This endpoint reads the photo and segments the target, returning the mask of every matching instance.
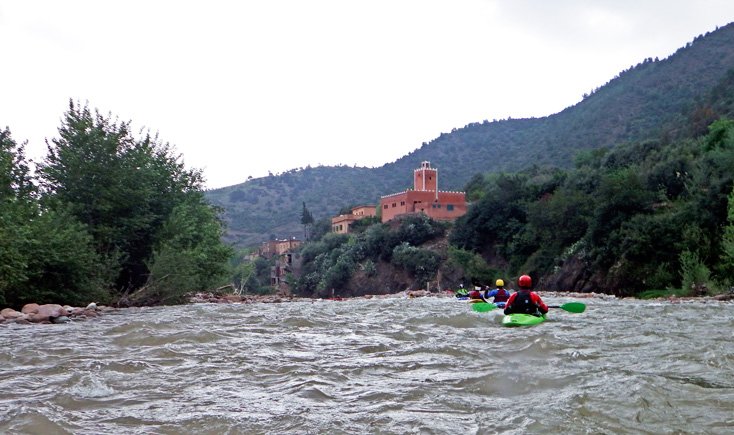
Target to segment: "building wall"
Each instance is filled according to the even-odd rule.
[[[465,196],[464,192],[437,192],[438,199],[436,199],[436,193],[432,192],[418,191],[407,191],[397,194],[386,196],[381,199],[382,215],[381,222],[386,222],[402,214],[417,212],[423,213],[436,220],[453,220],[465,214],[467,210]]]
[[[352,214],[355,216],[363,217],[376,216],[376,212],[377,208],[376,206],[359,206],[352,209]]]
[[[464,192],[439,192],[439,199],[432,203],[424,203],[416,204],[416,211],[422,212],[435,220],[453,220],[465,214],[467,210],[465,196]]]
[[[281,240],[276,242],[276,249],[275,254],[280,255],[287,252],[291,252],[301,244],[300,240],[291,239],[289,240]]]
[[[430,162],[423,161],[420,168],[414,170],[414,190],[410,190],[391,195],[383,196],[380,204],[382,216],[381,221],[386,222],[400,215],[410,213],[422,213],[436,220],[453,220],[465,214],[467,210],[465,192],[442,192],[438,190],[438,176],[437,169],[430,167]]]
[[[427,191],[436,192],[438,189],[438,178],[437,169],[433,168],[430,168],[430,163],[426,161],[421,163],[421,168],[414,170],[414,191]]]
[[[350,232],[351,225],[357,218],[352,214],[347,214],[345,215],[341,215],[337,217],[332,218],[332,232],[336,233],[345,234]]]
[[[272,256],[276,255],[276,246],[277,242],[275,241],[265,241],[267,242],[262,242],[259,249],[259,254],[267,258],[271,258]]]
[[[288,240],[278,240],[272,241],[262,242],[258,253],[263,256],[269,259],[274,256],[278,255],[295,250],[301,244],[301,240],[292,239]]]
[[[300,276],[302,268],[302,259],[299,253],[283,253],[271,268],[271,285],[290,284],[287,279],[288,273],[291,273],[296,278]]]
[[[332,218],[332,232],[344,234],[350,233],[352,225],[356,220],[371,216],[376,216],[377,206],[359,206],[352,209],[352,213],[342,215]]]

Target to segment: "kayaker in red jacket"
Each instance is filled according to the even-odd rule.
[[[482,299],[480,291],[475,288],[475,289],[470,292],[469,293],[469,298],[472,299]]]
[[[524,275],[519,278],[518,282],[520,289],[511,295],[505,306],[504,314],[522,313],[540,316],[548,312],[548,308],[537,294],[531,291],[532,280],[528,275]]]

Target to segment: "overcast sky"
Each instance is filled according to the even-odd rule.
[[[176,147],[187,167],[203,168],[208,188],[218,188],[308,165],[378,166],[394,161],[451,129],[486,120],[549,116],[579,102],[589,92],[646,58],[665,58],[698,36],[734,21],[733,0],[369,0],[156,1],[0,0],[0,127],[9,127],[16,142],[28,141],[26,156],[41,161],[47,152],[44,140],[55,137],[70,98],[131,123],[136,133],[144,127]]]

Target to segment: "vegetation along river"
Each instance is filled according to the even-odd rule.
[[[668,434],[677,433],[726,434],[734,433],[734,304],[726,302],[685,302],[583,299],[588,309],[579,315],[553,308],[545,324],[512,329],[500,328],[498,312],[476,313],[468,304],[449,298],[421,298],[413,299],[382,299],[272,304],[205,304],[112,311],[97,319],[57,325],[3,325],[0,330],[0,434],[341,434],[448,434],[521,433]],[[545,297],[548,305],[560,305],[573,299]]]

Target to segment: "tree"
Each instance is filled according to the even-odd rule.
[[[0,207],[11,202],[19,202],[31,203],[37,194],[37,189],[32,182],[31,172],[28,164],[25,160],[24,150],[25,144],[18,145],[12,138],[10,130],[6,128],[5,130],[0,130]]]
[[[36,214],[31,204],[23,198],[22,186],[31,185],[25,175],[28,171],[28,167],[23,158],[23,145],[19,146],[12,138],[10,132],[7,128],[0,131],[0,303],[5,304],[18,299],[18,291],[27,281],[26,269],[27,265],[27,255],[24,251],[24,243],[27,239],[26,235],[27,231],[26,225]]]
[[[234,276],[234,284],[236,289],[236,293],[239,294],[247,293],[251,289],[253,281],[256,281],[256,271],[255,266],[251,261],[246,262],[242,261],[233,268]],[[258,283],[257,287],[259,287]]]
[[[174,209],[161,229],[152,257],[147,263],[150,273],[147,284],[131,296],[131,302],[135,303],[156,304],[161,303],[166,304],[185,302],[184,296],[190,292],[202,291],[220,286],[227,280],[230,269],[227,261],[233,254],[232,248],[221,243],[224,228],[217,214],[217,210],[207,205],[201,192],[190,192],[185,201]]]
[[[19,307],[27,303],[51,303],[75,305],[85,305],[93,301],[104,303],[110,302],[109,283],[108,278],[116,266],[107,264],[100,258],[94,248],[94,242],[84,226],[75,218],[64,211],[52,210],[45,210],[30,221],[19,224],[15,237],[23,267],[17,269],[23,279],[12,286],[8,296],[8,304]]]
[[[440,267],[441,263],[441,256],[436,252],[412,246],[404,242],[394,248],[391,260],[392,264],[407,271],[415,277],[416,284],[421,287],[425,286],[426,282],[435,279],[436,274]]]
[[[727,215],[727,224],[724,228],[721,245],[722,255],[721,254],[722,262],[722,269],[730,274],[734,269],[734,189],[733,189],[728,198]]]
[[[181,245],[171,242],[171,227],[180,224],[181,216],[196,216],[196,225],[206,228],[205,221],[216,217],[210,205],[202,200],[202,178],[200,170],[187,170],[170,146],[147,134],[139,140],[131,135],[129,122],[122,122],[103,116],[97,111],[93,114],[87,106],[79,106],[70,101],[69,110],[65,115],[58,136],[48,146],[48,155],[39,169],[43,191],[54,208],[66,210],[86,227],[94,242],[97,252],[107,264],[117,264],[112,279],[119,295],[126,294],[148,283],[150,267],[155,264],[193,261],[197,286],[209,281],[208,272],[195,266],[200,263],[187,255],[211,255],[218,259],[223,251],[212,246],[210,250],[194,246],[192,251],[175,251]],[[216,234],[218,229],[207,229],[206,235]],[[221,229],[221,222],[217,220],[210,224]]]
[[[453,246],[449,246],[448,257],[449,255],[449,263],[455,267],[460,268],[463,274],[463,279],[476,285],[485,285],[493,281],[493,277],[501,275],[501,271],[489,267],[484,259],[479,255],[473,252],[460,249]]]
[[[307,208],[304,200],[301,215],[301,223],[304,228],[304,240],[310,240],[311,236],[311,228],[314,223],[314,219],[313,216]]]
[[[527,202],[531,198],[527,183],[527,177],[520,175],[514,175],[500,174],[492,178],[487,184],[487,190],[480,200],[471,207],[464,216],[457,219],[455,227],[450,236],[450,242],[460,248],[480,253],[484,253],[495,248],[505,250],[515,233],[521,230],[526,221],[526,214]]]
[[[654,198],[653,194],[645,189],[637,167],[632,166],[626,168],[613,171],[603,177],[596,194],[601,199],[596,203],[593,215],[590,219],[587,235],[590,243],[594,247],[598,263],[606,267],[614,263],[619,257],[624,239],[621,229],[622,225],[635,215],[648,212]]]
[[[38,191],[34,184],[24,154],[24,145],[17,146],[7,129],[0,132],[0,304],[19,308],[28,302],[47,303],[85,304],[93,300],[105,302],[107,298],[106,265],[97,257],[92,239],[82,224],[66,212],[42,207],[37,198]]]
[[[315,221],[310,230],[310,241],[316,242],[321,240],[325,235],[330,234],[332,229],[331,224],[331,219],[327,217]]]

